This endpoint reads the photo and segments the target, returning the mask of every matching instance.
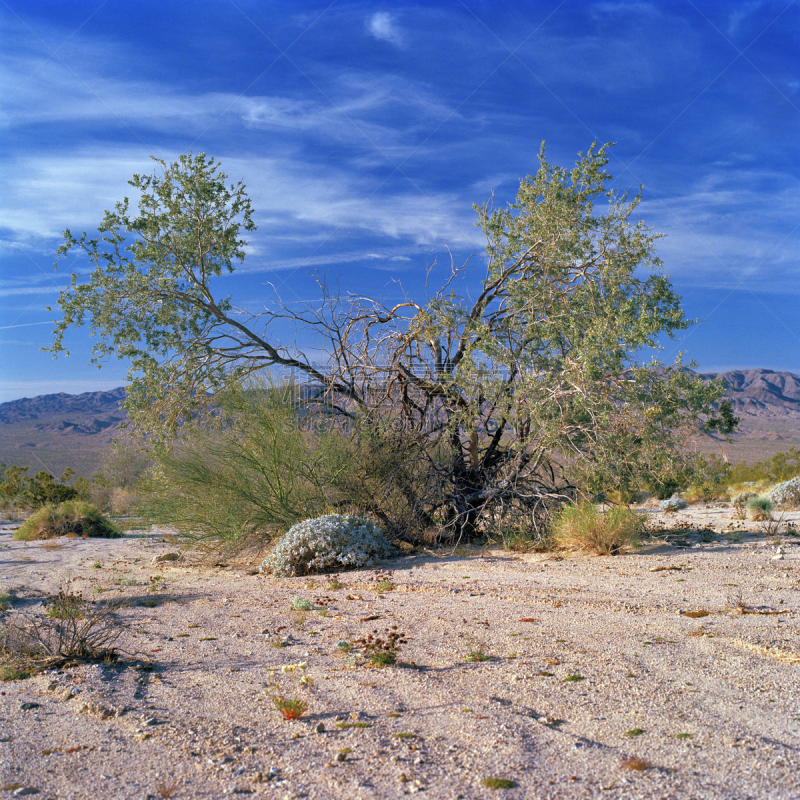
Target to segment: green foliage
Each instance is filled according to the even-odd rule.
[[[210,288],[215,278],[234,271],[234,262],[243,260],[247,243],[239,233],[255,231],[250,204],[242,182],[226,187],[227,178],[212,157],[187,155],[170,165],[155,157],[164,174],[135,175],[129,184],[140,192],[137,215],[130,212],[127,198],[106,213],[99,228],[100,238],[75,237],[66,229],[59,259],[77,247],[95,268],[87,281],[73,272],[71,285],[58,298],[63,318],[54,331],[53,354],[65,352],[64,335],[71,326],[88,325],[96,338],[91,362],[99,365],[111,356],[130,361],[128,396],[124,404],[135,425],[151,430],[172,431],[185,414],[203,407],[207,392],[228,383],[232,373],[240,375],[261,365],[252,348],[261,349],[264,343],[256,334],[247,330],[229,298],[215,300]],[[244,337],[244,347],[237,347],[236,335]]]
[[[97,508],[83,501],[66,501],[57,505],[47,504],[33,513],[13,535],[15,539],[25,541],[40,539],[47,539],[67,535],[86,537],[101,537],[112,538],[122,535],[118,528],[99,512]]]
[[[768,520],[774,507],[772,502],[767,496],[758,496],[749,498],[746,502],[746,508],[754,520]]]
[[[592,503],[583,503],[565,506],[555,517],[552,528],[552,541],[555,546],[569,550],[580,550],[602,555],[614,555],[638,546],[640,535],[643,529],[643,519],[629,509],[622,507],[613,508],[602,514]]]
[[[116,515],[125,515],[137,510],[142,503],[140,484],[152,463],[152,455],[149,451],[120,443],[115,443],[112,448],[102,454],[100,461],[100,469],[92,476],[88,492],[90,501],[104,511],[109,511]]]
[[[146,514],[153,520],[177,526],[189,540],[213,539],[236,547],[254,536],[268,540],[280,529],[286,529],[300,521],[324,513],[338,497],[335,487],[339,474],[347,463],[345,438],[339,432],[303,425],[297,410],[297,392],[293,386],[274,387],[264,381],[252,379],[245,385],[236,383],[218,396],[214,417],[201,423],[189,422],[182,427],[180,440],[174,448],[155,447],[155,466],[148,480],[142,482]]]
[[[388,529],[438,530],[441,537],[476,537],[514,518],[523,519],[540,539],[555,507],[576,494],[576,488],[626,494],[649,479],[664,487],[688,473],[686,442],[691,432],[728,433],[737,423],[718,383],[704,384],[677,362],[671,367],[641,363],[641,353],[691,326],[654,252],[658,235],[635,217],[641,198],[612,188],[606,146],[593,145],[570,170],[550,164],[541,148],[537,174],[522,180],[515,202],[504,208],[475,207],[487,243],[488,265],[478,286],[464,286],[466,274],[459,268],[421,304],[409,299],[391,308],[364,296],[330,296],[323,282],[320,305],[297,311],[279,302],[278,308],[253,317],[214,295],[218,279],[244,257],[243,231],[254,231],[249,200],[241,183],[227,188],[218,164],[204,155],[182,156],[159,175],[134,177],[130,184],[140,192],[138,214],[129,213],[127,199],[105,214],[97,240],[66,233],[59,257],[77,248],[95,267],[86,280],[76,276],[58,299],[63,315],[50,350],[59,354],[68,328],[87,324],[95,337],[94,363],[116,356],[131,361],[131,384],[126,405],[137,428],[167,442],[180,429],[178,454],[161,457],[156,482],[166,475],[167,493],[185,527],[197,518],[209,533],[235,538],[260,526],[289,523],[332,499],[374,516]],[[321,389],[304,403],[317,420],[340,424],[341,439],[364,459],[362,472],[343,470],[322,485],[323,471],[285,472],[279,452],[246,468],[267,491],[264,504],[242,481],[235,486],[231,459],[216,448],[225,428],[212,411],[222,388],[271,365],[302,372]],[[307,353],[278,345],[268,327],[288,320],[330,358],[323,368]],[[303,436],[282,440],[297,466],[322,443],[304,450]],[[221,488],[204,501],[201,492],[219,477]],[[202,508],[194,517],[190,507],[196,499]]]
[[[85,499],[88,483],[79,477],[73,486],[66,485],[76,474],[69,468],[65,469],[59,483],[49,472],[41,471],[32,477],[26,476],[27,467],[11,466],[2,465],[0,467],[0,500],[4,505],[22,508],[39,508],[44,505],[57,503],[80,498]]]
[[[517,787],[518,784],[514,781],[509,779],[493,777],[491,778],[487,778],[482,781],[482,785],[487,788],[495,790],[504,789],[509,789]]]
[[[728,479],[728,485],[736,485],[749,482],[769,481],[771,483],[782,482],[800,474],[800,450],[792,446],[788,451],[778,452],[768,459],[751,465],[741,462],[731,469]]]

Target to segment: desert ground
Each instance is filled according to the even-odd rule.
[[[728,505],[694,506],[669,518],[648,509],[653,537],[634,553],[609,558],[477,548],[406,552],[394,559],[332,577],[278,579],[256,573],[258,555],[228,563],[182,551],[166,529],[130,530],[121,540],[63,539],[56,543],[14,541],[11,523],[0,525],[0,589],[9,617],[43,614],[43,602],[67,584],[97,606],[122,599],[113,623],[123,627],[118,661],[73,665],[0,686],[0,798],[219,798],[238,794],[269,798],[397,798],[412,794],[450,800],[488,798],[800,799],[800,537],[734,518]],[[292,676],[278,668],[303,662],[313,682],[302,719],[284,721],[269,695],[276,683],[288,696]],[[393,666],[372,667],[351,643],[395,625],[406,639]],[[295,596],[314,603],[311,611],[292,610]],[[512,787],[494,789],[483,782],[504,778]],[[800,511],[784,518],[800,530]]]

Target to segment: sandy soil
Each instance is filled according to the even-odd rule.
[[[187,559],[154,564],[153,557],[178,551],[162,531],[132,531],[121,540],[63,540],[60,547],[12,541],[10,525],[0,526],[0,595],[8,594],[12,613],[42,614],[42,602],[68,580],[89,599],[125,598],[116,618],[126,629],[118,644],[135,654],[109,664],[81,665],[0,686],[0,798],[29,795],[45,798],[217,798],[235,794],[274,798],[393,798],[419,793],[430,798],[800,798],[800,537],[766,535],[760,524],[734,521],[727,507],[694,507],[667,520],[672,530],[633,554],[611,558],[464,549],[455,554],[410,553],[376,566],[392,572],[393,590],[377,593],[374,568],[341,574],[342,588],[328,588],[328,577],[279,579],[253,574],[255,564],[201,565]],[[275,678],[270,669],[303,661],[314,680],[308,713],[299,721],[284,721],[265,692]],[[408,637],[395,666],[372,667],[338,645],[394,625]],[[309,613],[291,611],[292,598],[299,595],[317,604]],[[495,790],[483,785],[487,778],[506,778],[517,786]],[[800,511],[787,516],[800,529]],[[478,651],[488,659],[468,661]]]

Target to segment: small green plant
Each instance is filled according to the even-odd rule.
[[[163,576],[161,575],[150,576],[147,592],[150,594],[155,594],[158,590],[158,586],[159,582],[163,580]]]
[[[365,637],[353,642],[353,647],[360,650],[372,665],[380,667],[396,664],[397,656],[403,645],[408,642],[407,636],[398,630],[396,624],[385,629],[382,636],[377,629]]]
[[[276,681],[271,689],[266,690],[268,695],[283,718],[287,720],[299,720],[307,710],[309,706],[308,700],[300,696],[300,691],[310,691],[313,683],[311,678],[307,673],[307,661],[296,664],[285,665],[280,668],[280,673],[285,676],[289,676],[289,680],[291,684],[291,691],[288,695]]]
[[[300,596],[294,596],[291,602],[291,609],[299,611],[310,611],[314,609],[314,604],[310,601]]]
[[[602,555],[615,555],[629,548],[637,548],[643,527],[643,519],[628,508],[614,508],[602,513],[591,503],[585,502],[567,506],[555,517],[552,528],[552,540],[557,547],[567,550],[580,550]]]
[[[770,519],[773,508],[773,503],[766,496],[759,496],[748,499],[746,506],[752,520],[757,521],[765,521]]]
[[[491,778],[487,778],[482,781],[482,785],[487,788],[495,790],[516,788],[517,784],[515,781],[509,779],[493,777]]]
[[[577,674],[571,674],[564,678],[564,682],[578,682],[584,680],[584,676]]]
[[[625,736],[631,738],[637,737],[643,734],[645,730],[638,728],[634,728],[626,731]]]
[[[332,574],[330,578],[326,587],[330,591],[336,591],[343,588],[344,584],[342,583],[338,574]]]
[[[374,583],[374,588],[377,593],[389,592],[395,588],[393,581],[393,570],[374,570],[373,573],[372,580]]]
[[[693,733],[682,732],[677,734],[676,733],[676,738],[680,740],[685,740],[694,738],[693,737]]]
[[[35,511],[13,535],[15,539],[25,541],[53,538],[70,534],[83,537],[101,537],[112,538],[122,535],[118,528],[100,513],[99,509],[83,501],[72,500],[63,502],[57,505],[47,504]]]
[[[4,665],[0,667],[0,682],[7,682],[26,679],[34,673],[30,670],[27,670],[16,665]],[[0,653],[0,657],[2,657],[2,653]]]
[[[489,656],[485,653],[482,647],[478,646],[478,647],[470,651],[467,655],[465,659],[468,662],[484,662],[489,660]]]

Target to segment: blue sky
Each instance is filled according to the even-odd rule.
[[[657,249],[690,317],[706,319],[660,355],[667,362],[681,349],[708,371],[762,367],[800,372],[800,3],[781,1],[515,2],[464,1],[389,3],[220,0],[186,2],[1,0],[0,175],[0,401],[41,394],[113,388],[123,383],[124,364],[88,367],[89,331],[79,329],[67,338],[72,357],[55,360],[39,349],[49,344],[57,292],[86,264],[72,256],[54,273],[52,266],[63,228],[93,231],[112,203],[131,193],[127,181],[134,172],[153,172],[150,154],[169,160],[191,150],[215,156],[232,179],[246,181],[260,226],[236,275],[221,279],[219,291],[255,311],[272,300],[276,289],[286,303],[312,302],[319,296],[308,270],[317,267],[343,289],[392,300],[401,294],[423,295],[426,268],[436,261],[435,276],[474,253],[474,280],[480,278],[483,246],[472,203],[513,201],[520,178],[536,171],[539,144],[546,139],[549,160],[567,166],[594,141],[615,141],[609,169],[621,187],[645,185],[640,216],[665,236]]]

